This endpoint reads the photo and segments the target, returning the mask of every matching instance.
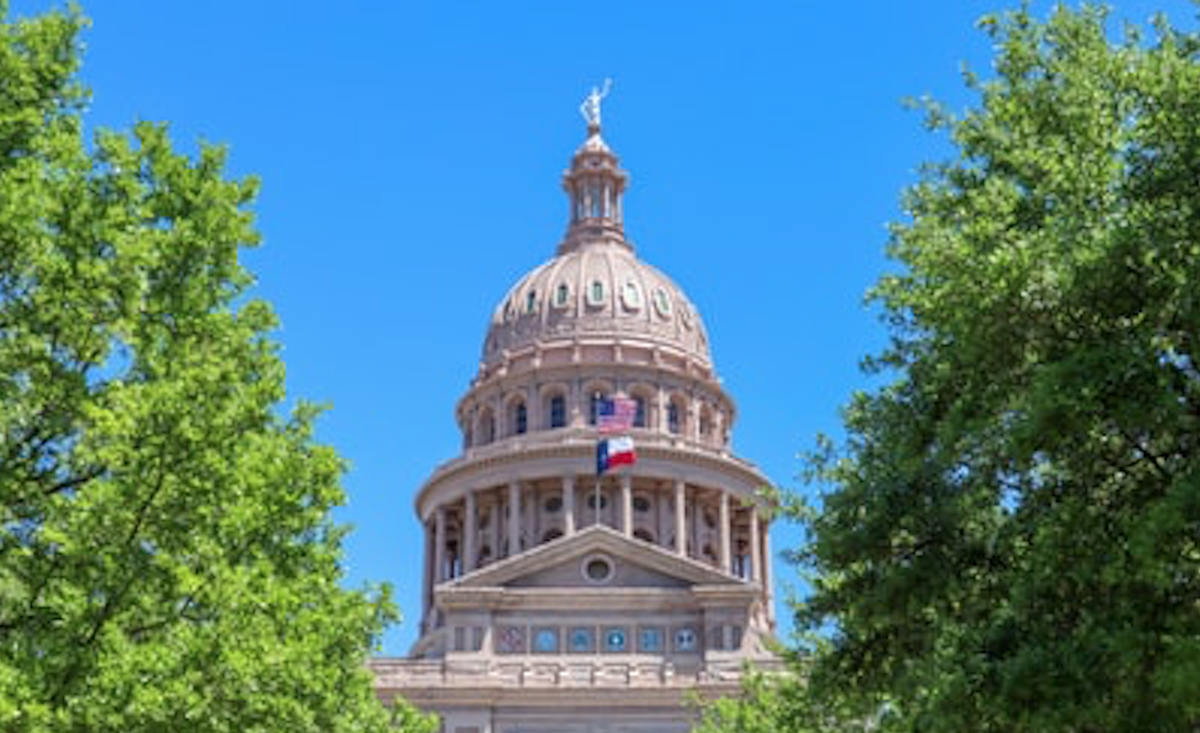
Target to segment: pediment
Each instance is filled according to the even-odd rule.
[[[624,535],[606,526],[596,525],[544,544],[514,557],[508,558],[468,574],[447,585],[453,588],[660,588],[665,589],[720,585],[741,585],[740,580],[693,559],[680,556],[669,550]],[[610,564],[611,576],[598,583],[594,574],[589,578],[589,565],[595,558]]]

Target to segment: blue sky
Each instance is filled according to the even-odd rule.
[[[615,86],[604,107],[605,136],[632,175],[625,225],[641,257],[673,277],[696,304],[707,325],[718,370],[739,407],[734,446],[782,487],[799,488],[797,453],[811,447],[817,432],[838,433],[838,407],[866,384],[856,365],[887,337],[876,315],[862,305],[863,292],[889,265],[883,255],[886,223],[902,217],[898,198],[921,162],[949,156],[945,141],[927,133],[901,99],[929,94],[960,110],[972,100],[959,81],[962,63],[987,75],[992,48],[974,21],[1004,5],[973,0],[853,3],[749,2],[297,2],[97,0],[83,6],[91,18],[82,77],[94,92],[88,123],[125,129],[138,119],[167,121],[180,148],[194,150],[199,139],[227,144],[232,175],[258,175],[264,183],[256,210],[265,245],[244,257],[258,277],[257,292],[278,310],[290,395],[331,404],[318,433],[349,459],[349,504],[337,517],[355,527],[347,542],[347,582],[389,581],[408,617],[384,639],[383,652],[402,655],[412,643],[419,608],[421,542],[411,498],[432,469],[460,448],[452,410],[476,370],[488,315],[513,282],[552,254],[566,223],[560,175],[585,131],[577,106],[591,86],[610,76]],[[1185,0],[1116,2],[1115,17],[1143,24],[1157,9],[1194,28],[1195,6]],[[796,529],[777,526],[772,537],[777,550],[796,544]],[[18,16],[50,7],[49,1],[25,0],[11,4]],[[777,578],[794,585],[796,575],[776,560]]]

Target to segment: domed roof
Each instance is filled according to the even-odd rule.
[[[623,235],[623,197],[629,175],[620,168],[618,157],[602,138],[599,113],[600,90],[594,90],[583,110],[588,123],[588,136],[574,154],[562,181],[571,203],[568,231],[557,249],[557,256],[524,276],[495,308],[484,346],[482,367],[485,372],[526,347],[600,340],[674,351],[682,359],[712,369],[707,337],[699,315],[679,287],[660,271],[638,260],[629,241]]]
[[[676,350],[704,365],[711,365],[707,336],[698,312],[679,287],[659,270],[639,260],[627,243],[621,240],[597,240],[569,248],[521,278],[494,310],[484,347],[483,360],[489,366],[503,359],[505,353],[552,342],[602,338],[644,342]]]

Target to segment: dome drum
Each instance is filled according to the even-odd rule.
[[[480,448],[490,444],[531,434],[568,428],[586,428],[595,424],[594,406],[598,400],[618,396],[632,398],[637,406],[632,427],[639,433],[656,433],[685,439],[702,449],[726,453],[730,446],[730,431],[735,415],[734,404],[715,382],[688,379],[656,370],[639,369],[623,363],[620,368],[602,367],[538,370],[522,377],[499,378],[473,388],[460,402],[456,412],[464,450]]]

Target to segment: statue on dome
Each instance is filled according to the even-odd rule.
[[[580,111],[582,115],[587,122],[590,129],[599,130],[601,126],[601,100],[609,94],[612,84],[611,78],[605,78],[602,89],[594,86],[589,94],[581,104]]]

